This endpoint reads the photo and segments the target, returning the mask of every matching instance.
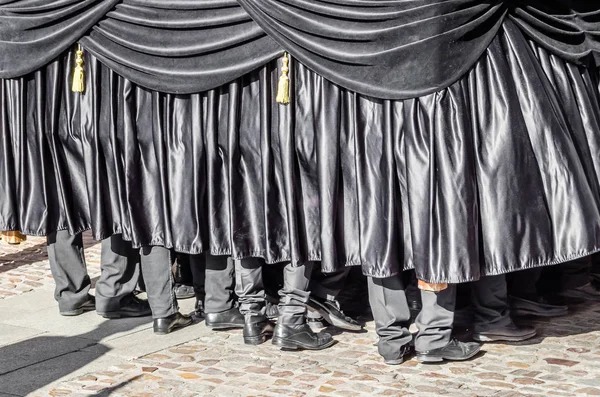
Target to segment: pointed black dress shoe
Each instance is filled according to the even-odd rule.
[[[154,319],[153,324],[154,333],[160,335],[165,335],[171,332],[175,329],[182,328],[192,324],[193,321],[191,317],[178,312],[165,318]]]
[[[244,343],[251,345],[258,345],[264,343],[269,338],[273,335],[274,329],[274,325],[269,319],[265,319],[259,321],[247,320],[244,326],[243,333]]]
[[[148,301],[138,299],[137,297],[133,296],[127,304],[114,311],[108,311],[104,312],[100,311],[97,311],[98,314],[105,318],[111,319],[115,319],[127,317],[143,317],[153,315],[150,307]]]
[[[422,363],[436,363],[444,361],[462,361],[470,359],[480,351],[481,346],[479,343],[471,342],[462,342],[452,339],[445,347],[423,352],[417,352],[417,360]]]
[[[284,325],[278,323],[275,328],[272,341],[273,344],[282,348],[292,350],[300,349],[311,350],[321,350],[332,346],[335,342],[330,334],[326,333],[321,333],[317,334],[312,331],[308,324],[296,325]]]
[[[307,305],[308,309],[312,311],[317,311],[324,319],[328,323],[339,328],[352,331],[359,331],[364,327],[360,323],[344,314],[339,305],[339,302],[335,300],[329,300],[311,296],[308,304]]]
[[[480,342],[517,342],[526,340],[534,337],[537,333],[536,328],[525,326],[517,326],[514,322],[504,327],[500,327],[482,332],[475,332],[472,336],[475,341]]]
[[[230,309],[223,312],[217,313],[205,313],[205,323],[208,328],[214,330],[219,330],[239,328],[243,328],[245,324],[244,317],[239,311],[238,307],[234,307]]]
[[[77,316],[85,312],[95,310],[95,297],[88,294],[85,302],[84,302],[79,306],[73,309],[67,310],[60,310],[59,313],[63,316]]]

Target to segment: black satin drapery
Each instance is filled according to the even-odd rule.
[[[584,64],[600,54],[600,6],[585,0],[409,0],[372,1],[368,0],[180,0],[168,2],[156,0],[0,0],[0,78],[14,78],[38,70],[79,40],[97,58],[116,72],[139,85],[157,91],[175,93],[194,93],[218,87],[259,67],[281,54],[284,49],[320,75],[347,89],[377,98],[404,99],[425,95],[446,88],[469,71],[487,48],[505,20],[509,18],[541,46],[568,61]]]
[[[1,116],[0,187],[8,199],[0,205],[0,229],[18,229],[28,234],[44,234],[62,227],[74,232],[91,227],[97,239],[119,231],[138,245],[158,244],[193,253],[204,251],[237,257],[260,256],[269,262],[321,260],[326,271],[345,265],[361,265],[365,274],[383,277],[414,266],[420,279],[435,282],[461,282],[518,269],[561,262],[596,251],[600,243],[599,185],[600,156],[598,71],[569,63],[528,41],[512,22],[507,21],[475,67],[454,85],[433,94],[403,101],[376,100],[341,88],[299,64],[292,65],[293,103],[286,107],[273,103],[278,73],[274,62],[221,88],[193,95],[171,95],[147,90],[127,80],[88,55],[88,88],[83,95],[70,93],[66,77],[72,60],[68,54],[27,78],[2,81]]]

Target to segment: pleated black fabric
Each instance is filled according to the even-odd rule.
[[[0,230],[18,229],[28,234],[45,234],[59,228],[75,232],[90,227],[98,239],[120,231],[137,246],[159,244],[184,252],[263,257],[267,262],[321,260],[327,272],[346,265],[361,265],[365,274],[382,278],[414,266],[420,279],[432,282],[464,282],[486,275],[562,262],[597,251],[600,243],[599,183],[600,114],[597,69],[570,64],[528,40],[512,21],[507,21],[472,71],[448,88],[429,95],[402,101],[376,99],[343,89],[298,63],[292,62],[293,103],[284,107],[273,102],[279,72],[275,61],[218,89],[191,95],[173,95],[147,90],[118,75],[88,54],[87,90],[81,95],[71,93],[65,79],[71,60],[68,54],[27,78],[2,81],[1,118],[0,186],[6,196],[0,206]]]
[[[395,100],[413,98],[445,89],[464,76],[487,49],[503,23],[508,19],[516,23],[532,40],[565,60],[586,65],[600,58],[600,5],[590,0],[385,0],[179,0],[166,2],[159,0],[0,0],[0,78],[15,78],[36,71],[79,42],[98,59],[117,73],[140,86],[162,92],[188,94],[216,88],[250,72],[281,55],[284,49],[312,70],[342,87],[364,95]]]

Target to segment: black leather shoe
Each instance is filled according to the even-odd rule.
[[[258,345],[264,343],[267,339],[273,335],[274,327],[273,323],[267,319],[263,319],[265,320],[255,322],[253,321],[247,321],[244,326],[243,333],[244,343],[251,345]]]
[[[473,333],[473,339],[478,342],[495,342],[499,341],[510,342],[517,342],[526,340],[534,337],[537,333],[536,328],[525,326],[518,326],[512,323],[507,326],[497,328],[483,332],[477,332]]]
[[[352,331],[359,331],[363,328],[362,324],[347,316],[341,311],[339,304],[336,300],[328,300],[315,297],[311,297],[307,306],[309,310],[318,312],[324,319],[328,323],[339,328]]]
[[[105,318],[112,319],[127,317],[143,317],[152,315],[152,311],[147,300],[141,300],[136,297],[132,297],[132,299],[125,305],[115,311],[105,312],[97,311],[98,314]]]
[[[406,344],[401,347],[398,357],[391,358],[387,357],[389,358],[384,357],[384,363],[388,365],[399,365],[406,361],[410,355],[414,352],[414,347],[410,344]]]
[[[306,324],[295,326],[289,326],[281,324],[277,324],[274,331],[272,342],[275,345],[285,349],[294,350],[298,349],[315,350],[321,350],[332,346],[335,342],[330,334],[326,333],[321,333],[317,334],[313,332],[311,328]]]
[[[195,293],[193,287],[194,286],[190,286],[181,284],[176,284],[175,288],[175,294],[177,299],[180,300],[189,299],[195,297]]]
[[[238,307],[234,307],[226,311],[218,313],[205,313],[205,323],[208,328],[214,330],[218,330],[239,328],[243,328],[245,324],[244,317],[239,311]]]
[[[450,361],[462,361],[470,359],[480,351],[481,345],[474,342],[462,342],[452,339],[445,347],[423,352],[417,352],[417,361],[424,363],[434,363],[441,362],[445,360]]]
[[[192,324],[193,321],[191,317],[178,312],[166,318],[154,319],[153,324],[154,333],[160,335],[165,335],[171,332],[175,329],[182,328]]]
[[[511,314],[517,316],[528,316],[551,317],[559,317],[568,314],[568,307],[564,306],[552,305],[543,301],[540,297],[537,300],[514,297],[509,298]]]
[[[95,310],[95,297],[91,295],[88,294],[86,301],[83,304],[76,308],[69,310],[63,310],[59,311],[60,314],[64,316],[77,316],[85,312]]]

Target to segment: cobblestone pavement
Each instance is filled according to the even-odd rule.
[[[541,334],[529,343],[515,345],[489,344],[484,347],[485,352],[472,361],[440,365],[422,365],[413,360],[399,366],[385,366],[372,345],[377,340],[371,322],[364,333],[335,333],[338,343],[329,350],[318,352],[281,351],[268,343],[257,347],[247,346],[241,343],[241,331],[211,332],[201,323],[195,325],[198,337],[183,344],[123,363],[52,385],[31,395],[38,396],[175,396],[179,397],[196,396],[401,396],[408,395],[431,396],[439,395],[452,396],[600,396],[600,303],[588,302],[577,307],[568,317],[536,322]],[[21,294],[28,288],[51,288],[43,239],[31,239],[19,248],[0,245],[0,290]],[[87,254],[91,267],[96,270],[99,253],[98,246],[92,246]],[[14,295],[5,299],[20,299]],[[74,317],[71,321],[86,321]]]
[[[54,285],[48,262],[45,237],[28,237],[26,242],[19,245],[10,245],[0,240],[0,299],[18,295],[37,289],[54,289]],[[84,238],[86,261],[90,277],[97,277],[100,273],[100,244],[91,238],[91,234],[85,233]]]

